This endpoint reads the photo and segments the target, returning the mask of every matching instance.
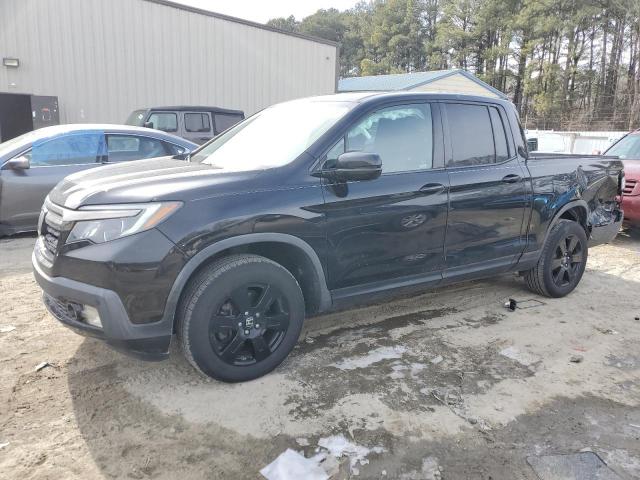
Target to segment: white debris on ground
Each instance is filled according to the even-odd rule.
[[[17,328],[13,325],[0,325],[0,333],[8,333],[15,330]]]
[[[313,459],[308,459],[299,453],[289,448],[281,454],[270,464],[259,471],[268,480],[297,480],[301,479],[310,480],[327,480],[329,477],[323,468],[319,466],[318,462]]]
[[[430,362],[435,365],[436,365],[442,362],[444,359],[442,355],[438,355],[430,360]]]
[[[372,350],[365,355],[354,357],[349,357],[337,363],[330,365],[341,370],[352,370],[366,368],[374,364],[384,360],[401,358],[407,350],[406,346],[399,345],[394,347],[389,346],[377,348]]]
[[[525,366],[529,366],[540,361],[541,359],[535,355],[525,352],[520,351],[517,347],[511,346],[501,350],[500,354],[517,362]]]
[[[342,435],[329,436],[331,437],[322,438],[318,441],[318,445],[324,449],[328,450],[329,454],[337,458],[340,458],[344,456],[349,457],[350,462],[350,466],[353,472],[358,464],[363,465],[368,464],[370,461],[366,458],[371,452],[376,453],[382,453],[385,451],[383,447],[374,447],[370,449],[366,447],[357,445],[350,442]]]
[[[349,461],[350,474],[355,476],[359,474],[358,465],[365,465],[369,463],[367,456],[371,453],[383,453],[385,449],[379,446],[369,448],[354,444],[341,435],[336,435],[322,438],[318,442],[317,454],[310,458],[306,458],[300,453],[288,449],[276,458],[272,463],[260,470],[261,474],[269,480],[296,480],[300,479],[311,480],[327,479],[338,473],[340,466],[340,459],[345,458]]]

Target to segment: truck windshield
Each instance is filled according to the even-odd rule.
[[[640,160],[640,135],[627,135],[615,144],[608,150],[604,153],[607,155],[617,156],[622,159],[636,159]]]
[[[316,101],[309,99],[288,102],[272,106],[262,111],[233,127],[192,156],[190,161],[206,164],[216,168],[235,171],[258,170],[286,165],[299,156],[333,125],[348,112],[353,104],[347,102],[329,101]]]
[[[125,124],[127,125],[138,126],[143,126],[144,122],[144,118],[146,110],[136,110],[131,113],[127,119]]]

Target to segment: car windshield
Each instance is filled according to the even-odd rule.
[[[191,157],[191,161],[206,164],[216,168],[238,171],[266,169],[286,165],[299,156],[333,125],[348,112],[353,105],[347,102],[329,101],[315,101],[312,99],[287,102],[270,107],[245,120],[218,137]]]
[[[143,126],[144,122],[144,118],[146,110],[135,110],[130,114],[125,123],[126,125],[139,126]]]
[[[622,159],[635,159],[640,160],[640,135],[628,135],[619,141],[606,151],[606,155],[617,156]]]

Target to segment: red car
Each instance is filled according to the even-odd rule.
[[[640,227],[640,130],[637,130],[624,136],[610,147],[605,153],[605,155],[614,155],[619,157],[624,163],[625,178],[626,182],[623,191],[623,198],[622,205],[624,212],[624,219],[626,224],[636,227]]]

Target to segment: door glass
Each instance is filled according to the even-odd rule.
[[[134,160],[158,157],[167,155],[168,153],[162,141],[153,138],[124,135],[116,135],[107,135],[108,158],[110,162],[117,162]]]
[[[494,136],[496,155],[496,162],[499,163],[507,160],[510,158],[508,144],[503,121],[499,112],[495,107],[489,107]]]
[[[208,113],[184,113],[184,119],[185,129],[187,132],[206,133],[210,132],[211,129],[209,115]]]
[[[163,112],[153,112],[149,117],[148,122],[152,123],[154,129],[160,130],[168,132],[177,132],[177,117],[175,113]]]
[[[482,105],[454,104],[446,104],[446,106],[453,158],[448,162],[447,166],[464,166],[496,163],[496,152],[494,146],[493,133],[487,107]]]
[[[38,141],[34,142],[30,153],[30,161],[32,166],[54,166],[84,164],[95,163],[99,156],[105,155],[104,140],[104,134],[97,132],[78,132],[80,133],[68,134],[57,138]]]
[[[380,110],[369,115],[346,133],[346,151],[363,151],[380,155],[382,162],[383,173],[412,171],[433,168],[433,137],[431,112],[429,104],[415,104],[390,107]]]
[[[215,114],[215,124],[217,133],[220,133],[241,121],[242,117],[238,115],[222,114]]]

